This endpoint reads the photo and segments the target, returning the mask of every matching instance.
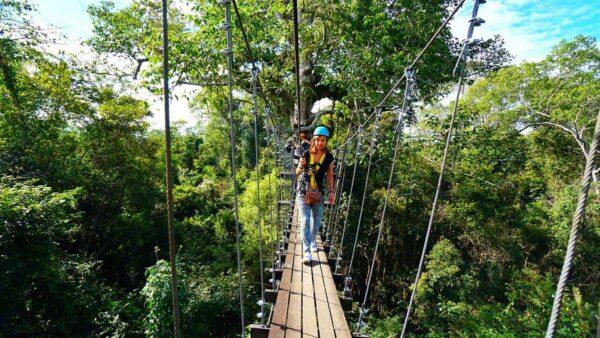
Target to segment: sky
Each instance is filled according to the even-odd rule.
[[[484,19],[486,23],[475,29],[474,38],[489,38],[497,34],[503,37],[507,48],[515,58],[513,62],[518,63],[525,61],[538,61],[544,58],[550,51],[553,46],[563,39],[570,40],[579,35],[589,35],[600,38],[600,5],[599,1],[567,0],[489,0],[484,4],[480,5],[478,16]],[[454,35],[461,38],[466,37],[468,22],[471,16],[472,2],[468,0],[458,14],[451,27]]]
[[[490,0],[479,6],[479,16],[486,21],[482,26],[476,27],[473,38],[490,38],[497,34],[503,36],[507,48],[514,57],[513,63],[520,63],[524,61],[538,61],[544,58],[557,43],[564,39],[569,40],[578,35],[590,35],[598,39],[600,35],[600,5],[598,1],[568,0]],[[92,31],[91,21],[86,11],[89,5],[98,4],[100,0],[30,0],[37,5],[38,13],[36,20],[41,24],[54,26],[67,36],[67,42],[55,47],[72,52],[79,52],[81,41],[91,35]],[[468,25],[474,3],[468,0],[451,23],[451,30],[455,36],[462,39],[466,37]],[[162,129],[164,124],[163,107],[160,99],[146,92],[137,92],[137,97],[153,102],[150,107],[154,114],[150,122],[153,127]],[[199,118],[191,114],[185,100],[173,100],[171,109],[172,121],[182,120],[192,127]],[[118,8],[126,6],[130,0],[113,0]],[[179,94],[190,89],[180,88]]]

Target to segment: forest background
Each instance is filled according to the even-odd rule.
[[[89,61],[67,54],[51,55],[44,48],[53,38],[31,21],[36,9],[27,0],[0,1],[0,253],[0,335],[9,337],[172,336],[164,175],[164,133],[148,126],[149,103],[129,95],[134,79],[150,92],[160,93],[162,52],[159,1],[140,0],[118,10],[108,1],[89,7],[95,34],[86,42],[100,57]],[[420,281],[409,333],[416,336],[543,336],[564,252],[596,115],[600,108],[599,48],[593,36],[582,36],[560,43],[541,61],[509,65],[510,57],[500,37],[483,40],[474,49],[468,66],[469,86],[459,104],[457,126],[425,271]],[[216,2],[192,2],[191,14],[171,3],[172,85],[195,84],[199,91],[189,100],[205,120],[194,129],[173,125],[175,211],[182,324],[185,337],[230,337],[240,333],[232,185],[229,166],[229,131],[226,111],[225,34],[218,29],[225,15]],[[301,22],[301,79],[304,96],[299,109],[302,122],[309,121],[311,104],[325,97],[336,102],[333,117],[322,120],[336,132],[330,143],[335,149],[348,138],[347,128],[364,120],[459,1],[354,1],[327,4],[316,0],[303,4]],[[366,330],[373,337],[395,336],[400,332],[417,265],[436,184],[450,109],[437,101],[456,85],[451,71],[460,49],[460,40],[445,29],[417,66],[418,101],[413,106],[415,119],[402,142],[380,248],[377,254]],[[268,181],[278,182],[272,150],[260,136],[260,161],[255,161],[249,61],[236,22],[234,40],[238,182],[241,190],[242,259],[247,322],[255,321],[260,279],[256,218],[256,165],[261,170],[261,221],[267,249],[275,239],[269,215]],[[290,122],[294,120],[294,93],[291,2],[283,1],[248,1],[240,8],[256,59],[261,62],[260,77],[282,142],[291,134]],[[560,336],[594,336],[600,309],[600,196],[596,177],[557,331]],[[362,297],[374,248],[391,160],[394,117],[402,100],[402,91],[394,92],[384,109],[380,137],[375,151],[352,288],[356,300]],[[356,196],[362,196],[367,163],[364,153],[349,157],[348,166],[358,165]],[[115,67],[102,61],[107,54],[129,60],[131,67]],[[360,199],[352,198],[349,220],[358,219]],[[356,322],[357,310],[347,314],[350,325]],[[354,233],[357,225],[350,221],[347,232]],[[347,188],[340,203],[348,202]]]

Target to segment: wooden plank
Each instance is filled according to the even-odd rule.
[[[286,324],[289,301],[289,296],[292,278],[294,257],[295,239],[296,234],[294,231],[290,237],[290,241],[286,255],[285,263],[283,269],[282,278],[279,287],[277,301],[275,305],[273,316],[270,327],[269,338],[281,338],[285,337]]]
[[[331,315],[333,325],[335,332],[335,337],[340,338],[351,338],[352,336],[339,300],[339,296],[328,264],[327,257],[324,251],[319,250],[318,257],[319,255],[319,260],[324,262],[320,264],[325,289],[327,296],[328,304]],[[322,243],[318,241],[319,248],[322,248]]]
[[[324,283],[323,271],[321,267],[323,264],[327,265],[327,259],[323,262],[320,258],[320,253],[314,253],[313,270],[314,292],[315,296],[318,324],[320,337],[335,337],[335,333],[329,308],[327,295]]]
[[[296,234],[294,249],[294,258],[292,274],[292,281],[290,291],[290,298],[288,310],[286,337],[301,337],[302,333],[302,263],[301,259],[302,251],[302,245],[298,236]],[[297,232],[297,215],[294,220],[293,232]]]
[[[297,210],[294,210],[293,221],[291,228],[290,241],[282,275],[277,302],[275,306],[269,337],[294,338],[306,337],[323,338],[352,338],[345,316],[340,304],[338,296],[328,263],[327,255],[323,250],[322,244],[319,237],[317,241],[320,251],[313,254],[313,261],[310,266],[302,263],[302,245]]]
[[[313,263],[311,264],[302,264],[303,279],[302,283],[303,287],[302,293],[303,297],[302,310],[303,315],[302,320],[302,337],[313,337],[318,338],[319,336],[317,325],[317,315],[315,307],[315,303],[312,270]]]

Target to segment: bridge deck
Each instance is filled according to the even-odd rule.
[[[348,327],[326,256],[319,238],[318,242],[319,252],[313,254],[313,260],[310,265],[302,263],[302,246],[300,230],[298,223],[296,209],[294,214],[287,253],[274,311],[269,332],[269,337],[293,337],[348,338],[353,337]]]

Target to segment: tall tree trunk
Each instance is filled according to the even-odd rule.
[[[298,124],[298,116],[295,111],[299,112],[300,127],[305,126],[309,124],[310,111],[314,100],[314,96],[315,88],[317,84],[316,77],[314,73],[314,63],[306,53],[302,53],[303,49],[302,41],[299,36],[299,59],[300,65],[299,70],[300,94],[300,107],[296,108],[296,103],[292,106],[295,108],[291,111],[290,120],[292,126]],[[312,25],[314,19],[312,14],[303,13],[301,9],[300,10],[299,27]]]

